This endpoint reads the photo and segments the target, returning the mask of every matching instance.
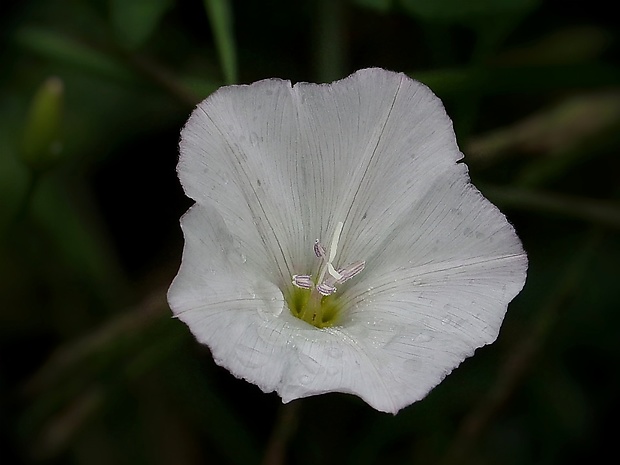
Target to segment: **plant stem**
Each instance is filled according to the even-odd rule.
[[[289,440],[293,437],[296,432],[301,401],[297,400],[287,404],[284,404],[280,407],[272,433],[266,448],[265,454],[262,461],[262,465],[282,465],[287,463],[286,456],[286,451]]]

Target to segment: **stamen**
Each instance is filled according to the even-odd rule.
[[[326,296],[330,295],[337,291],[335,287],[330,285],[325,282],[323,282],[316,287],[316,289],[321,295]]]
[[[343,230],[343,222],[337,222],[328,252],[318,239],[314,242],[313,249],[315,256],[321,260],[317,277],[313,279],[311,275],[293,275],[292,282],[295,287],[310,291],[310,293],[296,298],[293,307],[296,316],[305,321],[318,327],[324,327],[327,321],[331,323],[334,317],[333,310],[337,304],[337,299],[322,299],[337,292],[337,286],[357,276],[365,267],[365,261],[358,261],[337,269],[332,265],[337,254],[339,241]]]
[[[313,283],[310,275],[293,275],[293,278],[292,283],[297,287],[304,289],[311,289],[313,285]]]
[[[317,239],[314,244],[314,252],[317,258],[321,258],[325,257],[326,251],[324,247],[319,241],[318,239]]]
[[[364,269],[365,265],[365,261],[358,261],[339,269],[337,273],[341,275],[338,279],[338,283],[343,283],[352,278],[358,274]]]

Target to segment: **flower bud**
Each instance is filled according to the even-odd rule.
[[[61,125],[64,90],[63,82],[58,77],[49,77],[40,87],[34,95],[25,125],[21,147],[21,155],[23,160],[32,170],[43,171],[55,166],[58,162],[62,153],[62,147],[60,129]]]

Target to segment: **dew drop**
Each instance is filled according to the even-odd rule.
[[[299,381],[301,385],[306,385],[311,381],[311,377],[307,374],[304,374],[299,377]]]
[[[431,341],[432,339],[433,338],[429,335],[425,333],[420,333],[415,337],[414,341],[418,343],[426,343]]]
[[[261,301],[257,303],[257,310],[262,317],[267,319],[271,319],[275,316],[276,318],[282,314],[284,307],[284,301],[273,296],[269,298],[269,294],[265,295],[268,291],[271,295],[272,293],[271,289],[263,289],[260,285],[254,289],[257,294],[253,293],[251,298],[256,298]]]
[[[357,337],[360,339],[364,339],[368,337],[369,333],[368,329],[367,329],[364,327],[360,327],[356,330],[357,334]]]
[[[421,367],[421,363],[419,360],[415,359],[409,359],[404,362],[404,366],[406,371],[413,371],[415,372],[420,371]]]
[[[298,355],[299,361],[307,370],[309,373],[316,374],[320,372],[322,367],[316,360],[309,356],[300,352]]]
[[[336,374],[340,371],[338,367],[334,366],[329,366],[327,369],[327,374],[331,376],[337,375]]]
[[[241,259],[242,263],[246,263],[247,261],[247,257],[243,254],[241,254]]]
[[[328,355],[333,358],[337,359],[342,357],[343,353],[341,349],[337,347],[331,347],[328,351]]]

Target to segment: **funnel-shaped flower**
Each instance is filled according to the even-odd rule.
[[[197,106],[182,132],[178,173],[186,194],[196,202],[181,220],[186,241],[181,268],[168,293],[173,313],[186,323],[199,341],[209,346],[216,362],[267,392],[276,390],[284,401],[334,391],[356,394],[378,410],[393,413],[423,397],[476,348],[495,341],[508,304],[524,285],[527,263],[520,241],[506,218],[471,185],[452,127],[440,101],[428,88],[406,76],[379,69],[366,69],[327,86],[270,79],[250,85],[223,87]]]

